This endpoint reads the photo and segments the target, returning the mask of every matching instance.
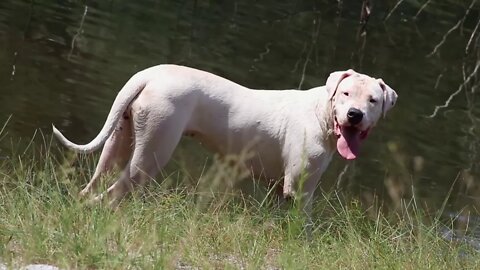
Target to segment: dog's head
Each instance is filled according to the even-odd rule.
[[[351,69],[346,71],[340,71],[331,73],[326,82],[326,88],[333,107],[334,133],[337,138],[337,149],[341,156],[347,159],[355,159],[358,155],[360,143],[368,136],[371,129],[382,115],[385,116],[387,111],[391,109],[395,104],[397,97],[397,93],[380,79],[376,79],[363,74],[358,73]]]

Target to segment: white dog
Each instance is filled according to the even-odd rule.
[[[71,149],[84,153],[92,152],[105,144],[95,172],[91,180],[80,194],[85,195],[94,189],[101,174],[111,169],[116,165],[123,169],[121,175],[106,193],[113,207],[137,184],[141,185],[149,178],[157,175],[169,160],[182,135],[198,138],[207,148],[222,155],[239,153],[247,147],[254,154],[245,164],[254,175],[270,179],[283,179],[283,196],[295,196],[298,192],[304,196],[304,210],[309,214],[313,194],[317,184],[336,150],[346,159],[355,159],[359,152],[359,147],[379,118],[395,105],[397,94],[380,79],[375,79],[351,70],[331,73],[325,85],[304,91],[294,90],[253,90],[210,73],[186,67],[173,65],[159,65],[142,71],[134,75],[118,93],[104,126],[95,139],[86,145],[78,145],[69,141],[53,126],[54,133],[64,145]],[[306,176],[301,186],[298,182],[301,176]],[[102,199],[103,194],[96,197],[97,201]]]

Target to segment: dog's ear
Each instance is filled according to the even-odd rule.
[[[349,76],[354,75],[355,71],[351,69],[344,71],[339,71],[331,73],[328,78],[326,82],[326,88],[328,92],[329,96],[329,100],[332,100],[334,96],[341,81]]]
[[[377,79],[377,80],[383,91],[383,108],[382,106],[383,117],[385,117],[388,110],[390,110],[395,104],[398,96],[396,92],[390,87],[381,79]]]

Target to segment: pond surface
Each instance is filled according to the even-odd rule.
[[[261,1],[177,1],[144,0],[138,1],[99,1],[1,0],[0,8],[0,123],[4,123],[11,116],[5,135],[1,142],[4,151],[19,138],[28,141],[38,129],[49,136],[53,122],[73,141],[86,142],[93,138],[101,128],[116,93],[134,73],[149,66],[165,63],[183,64],[212,72],[249,87],[268,89],[307,88],[323,85],[330,72],[350,68],[382,79],[400,94],[397,105],[372,133],[363,148],[359,159],[348,164],[348,170],[341,180],[336,179],[347,163],[336,156],[323,181],[356,193],[363,202],[372,203],[377,195],[387,200],[391,206],[398,207],[401,198],[410,198],[413,194],[436,210],[452,191],[448,204],[453,214],[462,208],[464,214],[476,209],[480,202],[479,135],[480,100],[477,95],[479,84],[478,67],[479,63],[479,3],[474,4],[466,15],[472,1],[375,1],[366,29],[362,34],[359,22],[362,1]],[[439,109],[434,117],[428,117],[456,91],[447,107]],[[199,166],[203,165],[206,153],[195,153]],[[185,142],[179,151],[186,154],[194,144]]]

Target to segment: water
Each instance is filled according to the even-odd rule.
[[[470,1],[432,1],[416,16],[425,1],[403,1],[393,11],[396,1],[376,1],[365,34],[361,35],[359,21],[361,1],[280,1],[265,1],[261,4],[254,1],[49,1],[1,0],[0,8],[0,124],[12,116],[7,128],[8,132],[1,142],[5,151],[13,140],[31,138],[37,129],[48,135],[53,122],[75,142],[88,142],[100,129],[116,93],[131,75],[144,68],[163,63],[182,64],[210,71],[252,88],[307,88],[324,84],[329,72],[350,68],[383,79],[400,94],[397,105],[372,133],[364,146],[359,160],[349,164],[347,172],[339,182],[337,177],[347,163],[336,157],[323,181],[325,186],[333,186],[354,192],[363,203],[373,203],[378,195],[392,208],[398,207],[401,198],[410,198],[412,194],[428,204],[433,212],[439,208],[453,187],[447,206],[450,212],[467,214],[480,206],[479,158],[479,101],[476,94],[479,86],[478,74],[452,99],[447,108],[440,109],[435,117],[429,118],[436,106],[443,104],[463,83],[479,62],[479,33],[472,34],[479,20],[479,4],[474,5],[461,24],[449,34],[436,53],[429,56],[445,34],[463,18]],[[199,146],[191,142],[185,142],[177,154],[197,161],[198,167],[191,170],[201,170],[206,153],[198,153]]]

